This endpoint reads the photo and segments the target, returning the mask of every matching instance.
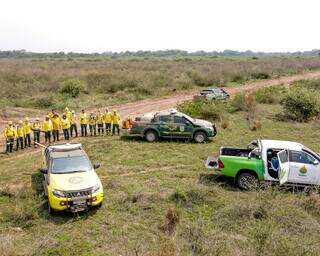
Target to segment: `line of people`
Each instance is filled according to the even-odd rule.
[[[22,149],[27,147],[31,147],[31,132],[33,132],[33,138],[34,142],[40,143],[41,133],[44,133],[45,143],[55,142],[60,140],[60,132],[63,131],[64,140],[68,140],[73,136],[78,137],[78,122],[80,125],[81,136],[84,137],[90,135],[90,136],[105,135],[120,135],[120,114],[114,109],[111,113],[107,108],[104,114],[99,109],[97,114],[91,111],[89,115],[83,109],[78,117],[74,111],[70,111],[66,106],[61,118],[55,110],[50,111],[41,123],[39,117],[36,117],[34,122],[29,122],[29,117],[25,117],[25,120],[20,120],[15,126],[11,120],[4,130],[4,135],[6,142],[6,152],[9,153],[13,152],[14,142],[16,142],[16,150]],[[123,128],[128,123],[127,118],[123,123]]]

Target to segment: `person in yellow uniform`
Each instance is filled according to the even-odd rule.
[[[31,128],[32,124],[29,121],[29,117],[25,117],[25,120],[23,126],[24,124],[24,136],[25,134],[24,141],[25,147],[31,147]]]
[[[37,116],[34,123],[33,121],[32,128],[31,128],[33,132],[34,143],[35,142],[40,143],[40,137],[41,125],[40,120]],[[34,146],[37,147],[37,145]]]
[[[68,118],[67,119],[67,115],[64,114],[61,120],[61,126],[63,131],[64,137],[65,140],[69,140],[70,138],[69,129],[70,131],[70,122]]]
[[[94,136],[92,135],[96,136],[96,117],[92,111],[89,116],[88,123],[89,121],[89,124],[90,136]]]
[[[81,134],[82,138],[83,136],[87,136],[87,127],[88,117],[86,113],[85,114],[85,110],[82,110],[82,112],[79,117],[80,121],[81,129]]]
[[[52,121],[53,131],[52,129],[53,140],[54,142],[59,141],[59,132],[61,128],[61,120],[58,114],[55,114],[51,120]]]
[[[122,123],[122,129],[128,130],[129,129],[132,127],[133,121],[131,117],[130,116],[126,118]]]
[[[112,116],[112,113],[107,109],[106,108],[106,113],[104,114],[104,118],[106,133],[106,135],[110,135],[111,133]]]
[[[24,127],[23,122],[21,119],[18,123],[18,124],[16,128],[16,150],[20,149],[19,148],[19,146],[22,150],[24,147]]]
[[[56,112],[53,108],[48,114],[49,118],[52,119],[56,113]]]
[[[68,107],[66,107],[64,113],[69,120],[70,121],[72,116],[72,112],[70,111]]]
[[[98,128],[98,134],[100,135],[102,134],[103,136],[104,132],[104,114],[100,112],[102,111],[100,110],[98,110],[98,114],[96,116],[96,121]]]
[[[49,114],[45,119],[42,125],[42,130],[44,131],[45,135],[45,143],[49,143],[50,145],[51,141],[51,135],[53,128],[52,121],[50,119]]]
[[[70,137],[74,136],[73,135],[73,130],[75,133],[75,137],[78,137],[77,122],[77,117],[74,110],[72,110],[71,114],[71,118],[69,119],[70,121]]]
[[[4,130],[4,136],[6,140],[6,153],[12,153],[13,151],[13,147],[14,141],[16,134],[15,128],[14,127],[12,121],[9,121],[7,126]]]
[[[113,110],[113,112],[111,116],[112,122],[112,135],[115,135],[115,130],[117,130],[117,134],[120,135],[120,127],[119,129],[120,121],[120,117],[119,113],[115,110]]]

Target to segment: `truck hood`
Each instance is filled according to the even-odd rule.
[[[194,124],[199,126],[208,128],[213,126],[214,125],[210,122],[205,120],[198,119],[194,119]]]
[[[70,191],[81,190],[93,187],[97,184],[101,184],[100,180],[97,175],[95,171],[91,171],[74,173],[64,174],[50,174],[50,179],[51,187],[58,190],[65,191]]]

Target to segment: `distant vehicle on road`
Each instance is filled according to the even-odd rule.
[[[155,113],[148,114],[144,116],[137,118],[133,124],[130,133],[131,135],[138,136],[145,138],[148,142],[152,142],[156,141],[160,138],[174,138],[191,139],[198,143],[202,143],[206,141],[209,137],[214,137],[217,133],[215,125],[210,122],[204,120],[196,119],[175,110],[168,111],[164,111]]]
[[[221,147],[219,158],[208,157],[206,164],[206,168],[212,168],[218,174],[234,178],[235,182],[241,189],[248,190],[256,187],[260,181],[270,181],[279,183],[281,185],[293,185],[305,186],[307,185],[320,186],[320,155],[316,153],[299,143],[290,141],[268,140],[255,140],[250,143],[247,148],[227,147]]]
[[[194,96],[194,100],[203,100],[207,101],[218,100],[224,100],[228,98],[229,98],[230,95],[223,89],[218,87],[214,87],[206,89],[200,91],[200,93]]]
[[[103,201],[103,188],[99,178],[94,170],[101,166],[98,164],[92,165],[87,155],[80,144],[64,144],[62,145],[52,145],[45,148],[43,152],[43,165],[44,167],[39,170],[44,176],[43,183],[45,194],[48,199],[48,209],[49,213],[66,210],[73,212],[77,212],[85,210],[92,206],[96,206],[100,207]]]

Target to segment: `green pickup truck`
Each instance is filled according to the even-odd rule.
[[[130,135],[139,136],[145,138],[148,142],[152,142],[156,141],[160,138],[174,138],[191,139],[198,143],[202,143],[206,141],[209,137],[214,137],[217,133],[215,125],[207,121],[198,119],[194,119],[186,115],[175,110],[168,111],[164,111],[155,113],[148,114],[141,117],[137,117],[133,123],[132,127],[129,131]]]
[[[254,140],[246,148],[228,147],[222,147],[220,150],[220,156],[217,158],[209,156],[205,164],[207,168],[212,169],[218,174],[233,178],[235,182],[241,189],[248,190],[255,188],[260,181],[267,181],[279,183],[281,185],[289,185],[302,186],[311,185],[320,186],[320,155],[309,149],[301,144],[296,142],[275,140]]]

